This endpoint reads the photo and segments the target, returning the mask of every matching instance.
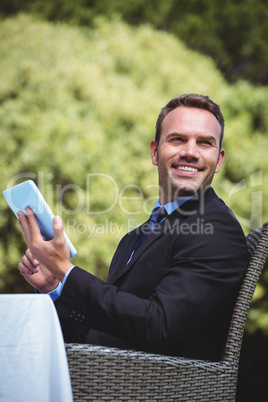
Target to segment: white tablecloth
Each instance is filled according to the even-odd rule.
[[[14,295],[0,295],[0,401],[7,402],[72,402],[71,386],[63,338],[57,314],[53,303],[48,295],[22,294]]]

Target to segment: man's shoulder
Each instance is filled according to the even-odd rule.
[[[201,213],[202,214],[215,210],[230,212],[230,210],[223,200],[219,198],[212,187],[209,187],[197,193],[191,198],[179,207],[177,211],[182,212],[188,213],[197,214]]]
[[[241,226],[231,209],[228,207],[222,199],[218,197],[212,187],[209,187],[206,191],[193,197],[184,204],[174,212],[170,218],[170,225],[178,222],[181,224],[185,221],[188,225],[194,222],[201,222],[205,224],[208,223],[218,228],[221,228],[227,226],[231,227],[234,231],[236,227],[236,229],[240,234],[244,236]]]

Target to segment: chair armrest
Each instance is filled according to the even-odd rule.
[[[129,399],[133,400],[150,399],[177,400],[187,396],[188,400],[203,397],[214,401],[218,398],[226,400],[235,400],[237,368],[221,362],[212,362],[166,356],[135,351],[80,344],[66,344],[66,349],[74,398],[74,400],[88,399],[97,400],[103,398],[115,400],[121,399],[125,400]]]

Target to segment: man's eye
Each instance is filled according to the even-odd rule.
[[[203,140],[201,143],[208,146],[212,146],[212,145],[211,141],[207,140]]]
[[[175,137],[170,141],[176,141],[174,142],[179,141],[183,141],[183,139],[179,137]]]

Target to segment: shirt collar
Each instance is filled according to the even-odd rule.
[[[187,201],[194,196],[193,195],[184,198],[176,199],[164,205],[161,205],[159,201],[159,199],[155,204],[153,209],[155,209],[157,207],[165,207],[166,211],[167,211],[168,215],[175,211],[178,208]]]

